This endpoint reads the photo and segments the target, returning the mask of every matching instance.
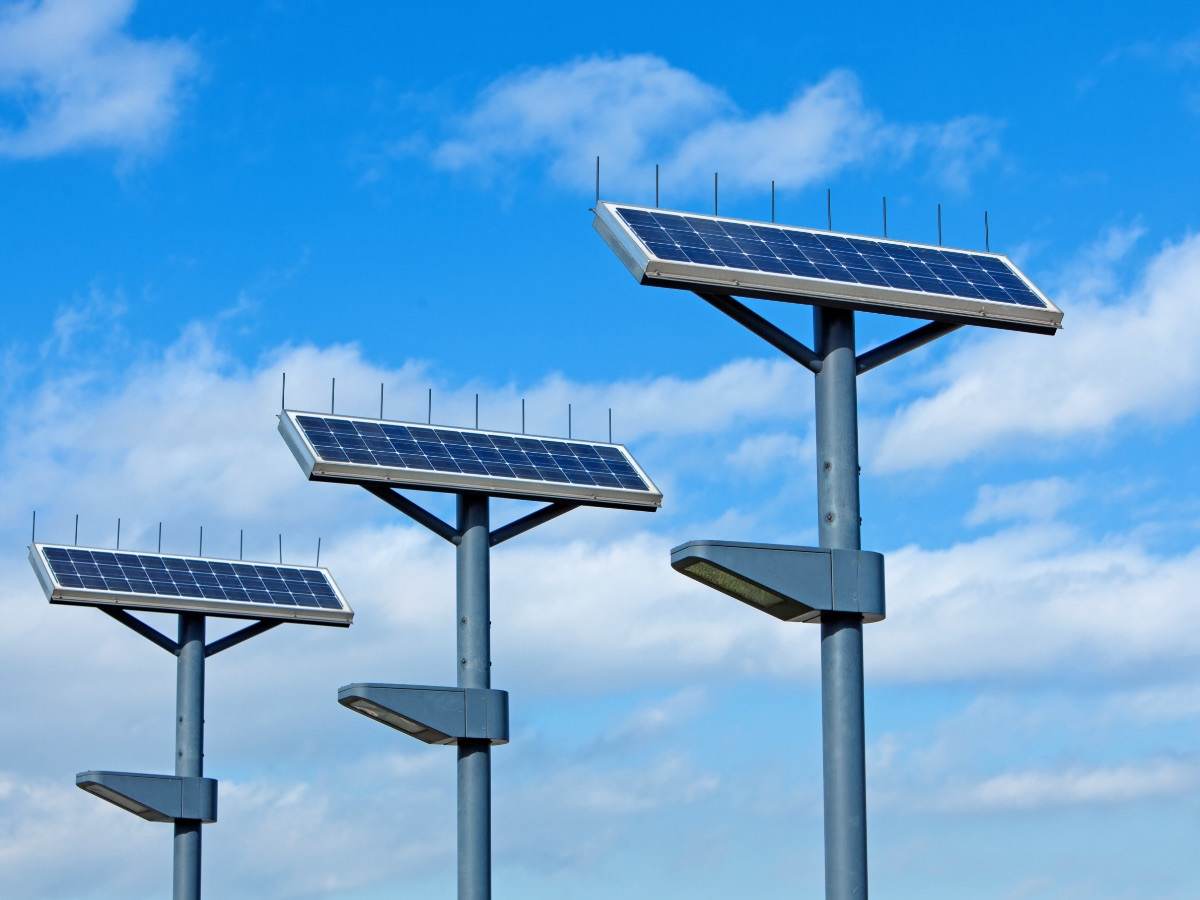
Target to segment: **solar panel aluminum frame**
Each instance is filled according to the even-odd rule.
[[[342,608],[338,610],[274,606],[264,604],[148,594],[119,592],[100,589],[64,587],[56,579],[45,555],[46,547],[162,557],[184,559],[200,558],[165,554],[144,554],[132,551],[53,544],[36,543],[30,546],[29,560],[50,603],[55,604],[101,607],[116,607],[121,609],[160,612],[197,612],[212,616],[237,619],[266,619],[309,624],[348,627],[352,622],[354,614],[328,570],[320,567],[286,564],[284,568],[322,572],[332,588]],[[234,565],[276,565],[270,563],[203,557],[206,561],[228,563]]]
[[[328,461],[321,458],[296,420],[296,416],[307,415],[316,417],[449,430],[465,434],[491,434],[539,439],[537,435],[514,434],[503,432],[312,412],[285,410],[279,417],[279,431],[307,477],[313,481],[360,483],[365,482],[381,483],[399,487],[445,492],[474,491],[505,498],[552,501],[559,500],[610,508],[653,511],[661,507],[662,494],[640,465],[626,449],[625,456],[639,476],[650,487],[648,491],[554,482],[540,482],[496,476],[396,468],[349,462]],[[568,444],[623,447],[619,445],[546,436],[545,439]]]
[[[834,307],[1053,335],[1061,326],[1063,314],[1005,255],[987,252],[957,251],[995,258],[1004,263],[1046,305],[1044,309],[888,287],[847,283],[656,258],[616,212],[617,207],[641,211],[823,234],[820,230],[718,216],[711,216],[602,201],[596,205],[593,226],[640,284]],[[955,250],[931,245],[829,231],[838,236],[932,250]]]

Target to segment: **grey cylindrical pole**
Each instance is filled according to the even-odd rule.
[[[175,775],[200,778],[203,774],[204,686],[205,664],[205,618],[202,614],[180,613],[179,618],[179,653],[177,667],[177,718]],[[197,820],[177,820],[174,827],[174,900],[201,900],[201,822]]]
[[[826,616],[821,623],[822,706],[826,900],[866,900],[868,894],[862,627],[860,616]],[[820,546],[829,548],[860,549],[859,474],[854,312],[816,308],[814,312],[814,339],[822,364],[816,379],[816,428]]]
[[[461,537],[457,550],[458,687],[490,688],[490,634],[489,499],[483,494],[459,494],[456,520]],[[490,745],[487,741],[469,740],[458,744],[458,900],[491,900],[491,834]]]

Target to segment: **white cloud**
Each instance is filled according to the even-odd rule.
[[[866,104],[856,75],[839,69],[800,89],[781,109],[749,112],[740,110],[723,91],[653,55],[581,58],[564,64],[526,70],[491,83],[433,152],[434,164],[451,170],[476,169],[493,176],[501,166],[529,159],[545,161],[555,181],[581,191],[591,181],[594,156],[601,156],[602,193],[647,191],[655,163],[661,163],[666,196],[691,196],[708,191],[713,171],[720,171],[723,187],[760,190],[773,179],[783,188],[813,184],[853,165],[898,165],[920,156],[933,176],[954,189],[964,188],[974,170],[997,157],[1000,123],[982,116],[964,116],[941,123],[893,123]]]
[[[32,0],[0,7],[0,96],[7,96],[24,114],[18,122],[0,120],[0,157],[38,158],[78,149],[103,148],[133,156],[158,147],[176,120],[182,89],[197,67],[197,55],[187,44],[173,39],[140,39],[126,33],[135,0]]]
[[[1039,810],[1058,807],[1115,804],[1153,797],[1171,795],[1190,790],[1200,783],[1200,770],[1193,764],[1165,759],[1142,761],[1132,765],[1056,770],[1027,770],[1008,772],[949,789],[943,799],[943,807],[954,810],[1011,811]]]
[[[1056,518],[1061,511],[1076,500],[1081,493],[1077,484],[1060,477],[1047,478],[999,486],[995,485],[983,485],[978,489],[976,503],[965,519],[968,524],[974,525],[1013,520],[1026,520],[1047,521]]]
[[[1200,236],[1190,236],[1165,247],[1151,260],[1134,288],[1116,301],[1104,302],[1098,296],[1068,294],[1065,300],[1065,328],[1055,337],[997,334],[967,341],[924,379],[935,387],[931,393],[902,406],[885,426],[873,462],[882,472],[945,465],[982,455],[1006,452],[1019,445],[1026,454],[1045,452],[1046,445],[1057,448],[1083,437],[1102,437],[1125,422],[1174,423],[1193,415],[1200,401],[1200,359],[1193,350],[1200,341],[1200,318],[1194,314],[1195,286],[1200,276]],[[1106,238],[1103,251],[1091,257],[1101,264],[1129,246],[1130,233],[1126,230]],[[1102,292],[1110,279],[1104,272],[1086,290]]]
[[[877,677],[924,680],[1002,677],[1028,679],[1044,672],[1061,671],[1075,676],[1155,671],[1178,667],[1190,672],[1200,641],[1173,623],[1186,619],[1199,604],[1188,585],[1200,576],[1200,550],[1172,556],[1150,554],[1125,534],[1097,543],[1054,523],[1023,526],[935,551],[910,546],[887,553],[889,617],[884,627],[873,626],[871,662]]]

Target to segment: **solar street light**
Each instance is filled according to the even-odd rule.
[[[358,484],[456,547],[457,687],[363,684],[346,685],[339,691],[339,702],[353,710],[425,742],[455,746],[458,760],[458,897],[462,900],[488,900],[491,896],[491,747],[508,740],[507,693],[491,689],[490,614],[490,548],[583,505],[654,512],[662,503],[662,494],[625,447],[615,444],[285,410],[279,415],[279,431],[308,480]],[[449,524],[397,491],[396,487],[456,494],[456,522]],[[490,497],[544,501],[545,506],[493,530],[490,521]]]
[[[819,542],[829,559],[821,560],[814,549],[706,541],[688,543],[672,551],[672,565],[683,573],[780,619],[820,622],[821,644],[826,900],[862,900],[867,897],[867,874],[862,624],[883,618],[882,556],[861,552],[856,377],[967,324],[1053,335],[1062,324],[1062,312],[1005,256],[736,219],[665,211],[596,199],[593,226],[640,284],[689,290],[814,373]],[[810,348],[735,298],[737,296],[812,305],[815,347]],[[930,319],[929,323],[860,355],[856,350],[855,311]]]
[[[76,786],[146,820],[174,826],[173,900],[199,900],[201,891],[201,825],[216,821],[217,780],[203,777],[204,680],[206,659],[286,622],[348,627],[354,615],[326,568],[267,564],[156,553],[107,550],[34,542],[28,557],[48,600],[54,604],[94,606],[176,657],[176,752],[175,775],[90,771],[77,774]],[[131,610],[176,613],[179,633],[175,641],[132,614]],[[206,642],[206,620],[210,617],[256,620],[213,642]]]

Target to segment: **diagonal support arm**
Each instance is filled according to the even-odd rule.
[[[941,322],[931,322],[858,356],[856,360],[857,373],[862,374],[886,363],[906,353],[919,348],[962,327],[961,325]]]
[[[272,629],[283,623],[281,620],[260,620],[213,642],[205,647],[204,653],[205,657],[209,657],[239,644],[247,640]]]
[[[111,607],[100,606],[99,609],[107,615],[173,655],[178,655],[180,649],[177,642],[167,637],[154,628],[122,609]]]
[[[733,298],[725,295],[696,292],[701,298],[778,349],[783,353],[814,373],[819,373],[821,369],[821,359],[814,351],[741,303]]]
[[[460,535],[458,530],[427,510],[386,485],[368,482],[361,484],[365,489],[397,510],[407,515],[415,521],[449,542],[456,545],[460,544]]]
[[[576,508],[579,504],[562,501],[556,501],[545,506],[492,531],[489,537],[489,545],[494,546],[552,520]]]

